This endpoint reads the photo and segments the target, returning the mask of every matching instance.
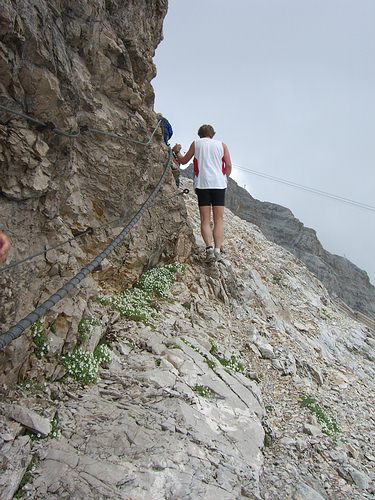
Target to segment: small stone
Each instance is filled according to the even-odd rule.
[[[322,431],[320,427],[313,425],[305,423],[303,426],[303,432],[314,437],[320,436],[322,435]]]
[[[7,433],[3,433],[5,434],[1,434],[0,438],[4,440],[6,442],[13,441],[14,439],[14,438],[11,434]]]
[[[333,461],[340,463],[343,463],[347,461],[347,457],[346,453],[342,450],[333,450],[329,452],[329,455]]]
[[[350,471],[351,476],[353,480],[357,487],[361,489],[368,489],[369,485],[370,479],[366,474],[358,470],[353,467]]]
[[[279,443],[284,446],[287,447],[294,445],[295,442],[292,438],[288,437],[282,437],[284,438],[280,439]]]
[[[298,438],[295,442],[295,447],[296,447],[298,451],[303,452],[308,448],[308,443],[306,441],[299,439]]]
[[[347,450],[348,455],[356,459],[359,455],[359,454],[358,450],[353,447],[353,446],[349,444],[346,448]]]
[[[362,472],[350,465],[344,465],[338,469],[339,474],[343,477],[346,481],[354,483],[358,488],[366,490],[369,486],[370,482],[370,478],[366,474]]]
[[[264,359],[273,359],[275,355],[274,352],[273,347],[258,335],[254,335],[252,341],[255,345]]]
[[[36,433],[41,435],[45,437],[51,432],[51,425],[49,420],[39,415],[34,411],[22,406],[14,404],[10,404],[4,403],[1,407],[4,414],[10,418],[20,423],[24,426]]]
[[[305,365],[312,377],[318,384],[319,385],[323,385],[324,383],[324,378],[322,372],[320,368],[311,364],[305,362]]]
[[[293,324],[298,330],[308,332],[309,330],[309,328],[307,326],[300,322],[296,321],[294,322],[293,323]]]
[[[34,145],[34,149],[38,154],[41,157],[45,157],[47,154],[49,150],[49,146],[43,141],[39,138],[38,138],[35,143]]]
[[[300,482],[297,486],[293,496],[293,500],[325,500],[323,496],[321,495],[315,490],[306,484],[301,482]]]

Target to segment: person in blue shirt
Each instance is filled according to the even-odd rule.
[[[160,120],[163,134],[163,138],[165,143],[168,147],[170,146],[169,141],[173,134],[173,130],[171,125],[167,119],[163,115],[159,113],[157,118]],[[177,187],[181,186],[180,185],[180,166],[177,160],[175,152],[173,152],[174,157],[173,158],[172,166],[171,167],[172,171]]]
[[[161,125],[163,133],[163,138],[166,145],[169,146],[169,141],[171,138],[173,134],[173,130],[171,125],[167,119],[161,114],[158,114],[158,117],[161,122]]]

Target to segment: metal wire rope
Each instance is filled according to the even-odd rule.
[[[19,112],[7,107],[0,104],[0,108],[7,112],[23,118],[44,128],[44,129],[48,129],[55,133],[55,134],[60,135],[67,137],[72,138],[76,137],[80,135],[80,130],[72,133],[66,132],[55,127],[55,125],[51,122],[46,123],[30,116],[26,114]]]
[[[79,131],[73,133],[69,133],[56,128],[52,122],[45,123],[26,114],[19,112],[0,104],[0,109],[13,114],[52,131],[57,134],[72,138],[79,136],[83,132],[89,132],[104,135],[121,140],[123,140],[146,146],[149,146],[161,122],[160,119],[147,141],[140,141],[132,139],[113,133],[103,131],[85,126],[80,127]],[[121,219],[116,219],[116,220],[109,222],[104,225],[94,228],[90,228],[75,236],[57,244],[39,251],[19,261],[10,264],[0,269],[0,274],[6,271],[41,255],[43,255],[47,252],[58,248],[82,236],[100,228],[103,228],[115,222],[121,221]],[[10,230],[6,229],[11,233],[13,233]]]
[[[50,246],[40,250],[18,261],[10,263],[10,264],[4,267],[0,268],[0,274],[10,269],[18,266],[24,263],[32,260],[37,257],[45,254],[50,251],[54,250],[63,246],[87,234],[91,234],[101,229],[112,226],[112,224],[117,223],[123,223],[126,215],[122,215],[122,216],[95,227],[90,227],[67,239],[63,241]],[[16,234],[8,229],[4,225],[0,224],[0,230],[3,230],[15,236],[17,236]]]
[[[159,120],[156,127],[155,128],[147,141],[145,142],[140,141],[133,139],[128,138],[115,133],[108,132],[88,127],[81,127],[81,131],[87,131],[91,133],[103,135],[121,140],[125,140],[125,141],[134,143],[146,146],[150,144],[157,130],[157,129],[161,122],[161,120]]]
[[[375,206],[373,206],[337,195],[327,192],[306,186],[284,179],[243,167],[237,165],[233,165],[233,167],[246,172],[277,182],[306,191],[325,197],[326,197],[361,208],[371,211],[375,211]]]
[[[42,249],[34,253],[27,256],[22,259],[11,263],[4,267],[0,268],[0,274],[20,265],[26,262],[30,261],[39,256],[45,255],[47,253],[51,251],[61,247],[87,234],[91,234],[101,229],[112,226],[112,224],[124,221],[125,215],[117,218],[95,227],[90,227],[67,239],[63,241]],[[176,197],[180,195],[184,195],[189,193],[189,189],[183,189],[183,190],[163,200],[165,202]],[[15,236],[17,235],[0,223],[0,230],[4,230]]]
[[[190,190],[186,188],[185,188],[175,194],[170,196],[166,198],[163,198],[163,202],[166,202],[179,196],[189,194]]]
[[[159,120],[156,126],[147,141],[141,141],[134,139],[132,139],[122,135],[93,128],[91,128],[85,125],[81,126],[78,131],[72,132],[67,132],[60,129],[56,128],[53,122],[44,122],[34,118],[24,113],[16,111],[6,106],[0,104],[0,109],[15,115],[21,117],[46,129],[58,135],[64,136],[70,138],[74,138],[80,136],[82,133],[87,132],[103,135],[113,138],[146,146],[150,144],[162,120]]]
[[[45,254],[50,251],[54,250],[67,244],[87,234],[91,234],[95,230],[103,226],[100,226],[96,228],[91,228],[91,227],[68,239],[55,245],[50,246],[36,252],[18,261],[12,263],[4,267],[0,268],[0,274],[10,269],[18,266],[24,263],[32,260],[37,257]]]
[[[85,266],[67,283],[42,304],[6,332],[0,335],[0,349],[4,349],[11,342],[17,338],[36,321],[43,316],[54,306],[59,302],[85,278],[89,274],[100,265],[103,260],[121,243],[130,231],[138,222],[145,212],[153,202],[165,180],[169,171],[170,166],[172,162],[172,150],[169,148],[169,156],[163,173],[152,193],[148,197],[145,202],[132,219],[116,238],[93,260],[89,264]]]

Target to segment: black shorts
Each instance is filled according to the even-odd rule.
[[[202,189],[196,188],[195,191],[198,197],[198,206],[225,206],[225,195],[226,189]]]

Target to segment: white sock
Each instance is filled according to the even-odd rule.
[[[220,254],[221,252],[220,248],[216,248],[215,246],[214,253],[216,254]]]

